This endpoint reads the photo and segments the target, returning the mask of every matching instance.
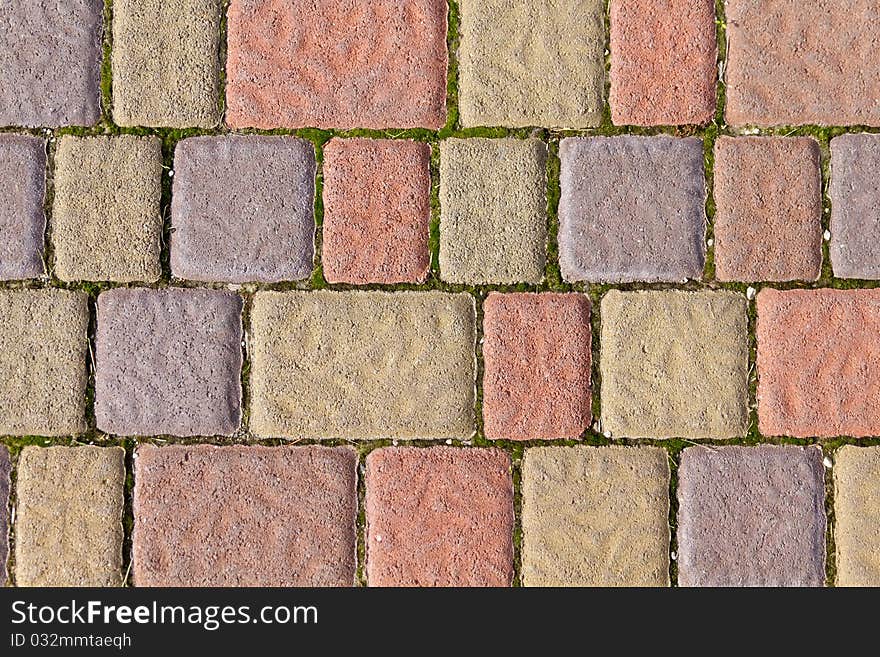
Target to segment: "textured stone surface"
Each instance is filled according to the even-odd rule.
[[[17,472],[15,531],[15,583],[19,586],[119,586],[122,582],[123,511],[125,472],[124,462],[125,452],[121,447],[87,447],[26,447],[20,454]]]
[[[329,282],[357,284],[378,283],[418,283],[424,281],[430,266],[429,239],[431,179],[430,172],[431,149],[428,144],[401,140],[333,139],[325,146],[323,167],[324,183],[323,191],[324,211],[322,251],[323,274]]]
[[[679,586],[822,586],[825,580],[825,549],[824,474],[820,447],[807,447],[763,445],[756,447],[692,447],[683,451],[679,471],[678,558]]]
[[[135,586],[350,586],[354,584],[357,504],[356,479],[357,454],[349,448],[300,447],[217,447],[205,445],[156,447],[145,444],[138,449],[135,464],[133,572]]]
[[[1,134],[0,139],[0,280],[13,280],[40,277],[46,272],[43,262],[44,244],[44,233],[46,222],[44,207],[46,180],[46,144],[44,140],[29,135]]]
[[[446,122],[447,5],[444,0],[323,0],[319,12],[313,0],[290,0],[280,5],[274,0],[232,0],[228,13],[227,106],[226,122],[232,127],[407,128],[411,127],[440,128]]]
[[[875,183],[880,172],[880,135],[868,134],[849,134],[836,137],[831,142],[831,180],[829,188],[832,203],[831,224],[830,257],[834,274],[838,277],[880,280],[880,187]]]
[[[0,445],[0,587],[4,586],[8,579],[8,572],[7,565],[9,554],[9,516],[11,460],[6,446]]]
[[[103,4],[102,0],[28,0],[0,3],[0,90],[0,125],[39,126],[53,127],[70,125],[91,126],[98,122],[101,113],[99,85]]]
[[[680,282],[687,278],[701,278],[705,259],[706,192],[701,139],[690,138],[622,136],[562,139],[560,146],[561,172],[561,195],[559,207],[559,257],[561,270],[564,280],[598,282],[665,281]]]
[[[639,438],[731,438],[744,435],[748,425],[748,363],[747,304],[744,296],[730,292],[686,292],[682,291],[624,292],[612,290],[601,300],[601,362],[602,426],[616,437]]]
[[[612,0],[610,6],[610,25],[611,77],[610,100],[612,121],[617,125],[644,125],[706,124],[714,116],[716,104],[716,60],[717,54],[714,0]]]
[[[487,438],[517,440],[567,438],[576,440],[589,425],[591,420],[591,334],[589,297],[581,294],[507,294],[491,293],[484,302],[483,396],[484,431]]]
[[[474,431],[475,337],[475,303],[470,295],[433,292],[319,292],[264,292],[256,294],[251,315],[251,431],[265,437],[370,439],[383,437],[435,439],[470,437]]]
[[[604,0],[561,0],[554,2],[523,3],[516,0],[460,0],[459,92],[461,119],[463,127],[484,126],[539,126],[555,128],[585,128],[599,125],[602,116],[604,79]]]
[[[0,295],[0,435],[31,435],[54,436],[78,434],[86,430],[85,412],[87,379],[88,321],[87,294],[58,290],[1,290]]]
[[[442,279],[448,282],[469,284],[539,282],[543,279],[546,259],[546,168],[547,146],[538,140],[497,139],[447,139],[440,144],[440,202],[441,206],[439,259]]]
[[[510,586],[513,578],[513,534],[514,524],[513,489],[510,458],[504,451],[492,449],[430,448],[392,448],[375,450],[367,457],[365,502],[367,529],[366,540],[368,585],[376,586]]]
[[[834,459],[834,494],[835,524],[834,531],[837,573],[836,586],[880,586],[880,447],[863,448],[850,446],[845,446],[836,452]]]
[[[220,137],[195,137],[179,141],[175,151],[175,171],[172,200],[171,270],[176,277],[198,281],[251,282],[274,282],[309,278],[312,271],[315,227],[314,215],[315,155],[312,143],[287,136],[229,135]]]
[[[161,274],[160,261],[162,222],[160,207],[162,162],[161,143],[158,137],[141,137],[123,135],[112,137],[61,137],[55,156],[54,197],[50,234],[55,257],[55,274],[62,280],[112,281],[116,282],[155,281]]]
[[[117,124],[127,126],[211,127],[220,122],[219,77],[220,61],[219,51],[221,0],[114,0],[112,65],[113,77],[113,119]]]
[[[526,449],[522,476],[523,499],[522,520],[523,529],[522,574],[524,586],[669,586],[669,485],[670,473],[667,453],[660,448],[586,447],[548,447]]]
[[[732,125],[754,124],[763,126],[805,124],[840,125],[880,125],[880,52],[874,39],[866,37],[866,26],[880,23],[880,7],[875,0],[817,0],[807,3],[797,0],[726,0],[726,13],[728,45],[726,119]]]
[[[146,436],[164,434],[188,436],[232,435],[238,429],[241,415],[242,301],[240,295],[225,291],[170,288],[163,290],[141,289],[119,289],[103,292],[98,298],[96,345],[95,410],[98,429],[112,434]]]
[[[761,433],[770,436],[829,437],[842,435],[862,437],[880,435],[880,319],[880,290],[795,290],[781,291],[765,288],[757,296],[757,316],[758,419]]]
[[[822,199],[819,146],[814,139],[807,137],[720,137],[715,144],[714,188],[716,211],[714,230],[716,279],[723,281],[764,281],[817,280],[821,271]]]

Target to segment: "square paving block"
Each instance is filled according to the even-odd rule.
[[[836,452],[834,459],[834,497],[835,521],[834,532],[837,573],[836,586],[880,587],[880,447],[863,447],[845,446]]]
[[[0,280],[17,280],[40,277],[45,274],[44,257],[44,235],[46,224],[44,205],[46,189],[46,140],[28,135],[10,134],[0,134]]]

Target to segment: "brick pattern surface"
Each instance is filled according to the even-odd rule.
[[[841,586],[880,587],[880,447],[865,448],[845,446],[836,453],[834,461],[834,505],[836,522],[835,531],[835,543],[837,574],[836,585]]]
[[[0,138],[0,281],[36,278],[45,274],[44,257],[44,234],[46,223],[44,204],[46,189],[46,145],[45,140],[28,135],[2,134]]]

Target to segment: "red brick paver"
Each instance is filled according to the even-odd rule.
[[[44,233],[46,222],[44,203],[46,183],[46,144],[44,140],[30,135],[4,134],[0,136],[0,281],[34,278],[44,274]]]

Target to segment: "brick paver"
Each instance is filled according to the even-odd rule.
[[[20,454],[17,472],[15,531],[15,583],[19,586],[117,586],[122,582],[123,506],[125,474],[124,449],[117,447],[26,447]]]
[[[98,122],[101,114],[99,81],[100,75],[102,20],[104,4],[102,0],[28,0],[24,2],[3,2],[0,6],[0,90],[0,126],[12,125],[33,127],[42,126],[53,127],[70,125],[91,126]]]
[[[334,139],[324,149],[324,185],[323,192],[324,210],[322,260],[324,277],[331,283],[367,284],[416,283],[424,281],[430,266],[429,239],[431,179],[430,172],[431,149],[427,144],[402,140]]]
[[[491,293],[484,302],[483,385],[484,432],[487,438],[517,440],[566,438],[575,439],[589,426],[591,418],[591,346],[590,303],[587,296],[579,294],[505,294]]]
[[[352,586],[356,575],[355,528],[357,511],[356,452],[350,448],[296,447],[217,447],[204,445],[157,447],[145,445],[138,448],[135,469],[133,556],[133,574],[135,586]]]
[[[44,234],[46,223],[44,208],[46,181],[46,145],[45,140],[28,135],[0,134],[0,281],[34,278],[44,275]]]
[[[368,584],[374,586],[510,586],[513,576],[513,489],[510,457],[501,450],[439,447],[429,448],[392,448],[377,449],[367,457],[366,478],[366,565]]]
[[[441,0],[324,0],[319,11],[311,0],[290,0],[280,5],[273,0],[232,0],[228,14],[227,105],[226,122],[232,127],[406,128],[410,127],[441,128],[446,121],[447,3]]]
[[[702,142],[694,138],[620,136],[616,137],[566,138],[560,144],[561,172],[560,176],[561,196],[559,207],[559,260],[562,274],[566,281],[610,282],[659,281],[681,282],[685,279],[701,279],[705,258],[706,194]]]
[[[658,448],[584,447],[546,447],[526,450],[522,473],[523,583],[527,586],[669,586],[669,531],[668,523],[670,471],[666,451]]]
[[[713,0],[612,0],[610,4],[610,35],[611,69],[610,103],[612,120],[617,126],[627,124],[645,126],[687,124],[705,124],[713,118],[716,105],[717,50],[715,28],[715,4]]]
[[[95,412],[98,429],[112,434],[144,436],[167,434],[186,436],[232,435],[238,430],[241,414],[242,321],[242,298],[237,294],[220,290],[172,289],[162,290],[140,289],[117,289],[102,293],[98,299],[96,345]]]
[[[502,284],[537,283],[543,279],[546,257],[546,145],[537,140],[497,139],[450,139],[440,143],[440,270],[443,281],[470,284],[498,283]]]
[[[624,292],[613,290],[606,294],[601,303],[601,362],[602,426],[616,437],[640,438],[735,438],[745,434],[748,423],[748,351],[746,298],[739,294],[721,291],[686,292],[682,291]]]
[[[5,586],[8,579],[7,565],[9,554],[9,507],[11,487],[10,475],[11,471],[11,464],[9,450],[4,446],[0,444],[0,586]]]
[[[586,128],[599,125],[602,116],[604,80],[604,0],[562,0],[558,2],[522,3],[517,0],[460,0],[459,92],[461,119],[463,127],[484,126],[542,126],[554,128]]]
[[[179,141],[175,151],[175,170],[172,201],[171,269],[174,276],[197,281],[252,282],[274,282],[309,278],[313,267],[315,223],[314,219],[315,161],[314,147],[308,141],[286,136],[229,135],[221,137],[195,137]]]
[[[834,455],[834,468],[835,550],[837,566],[836,586],[880,587],[880,447],[867,448],[844,446]]]
[[[86,293],[58,290],[0,290],[0,435],[33,435],[52,436],[75,435],[85,431],[88,343],[88,316],[87,297]]]
[[[824,475],[821,450],[817,447],[763,445],[756,447],[692,447],[683,451],[679,471],[678,558],[679,586],[821,586],[825,580],[825,552]]]
[[[723,281],[769,281],[814,280],[819,277],[821,266],[822,213],[820,155],[817,141],[807,137],[721,137],[715,144],[714,192],[716,211],[714,229],[716,278]]]
[[[252,432],[264,437],[373,439],[386,437],[431,439],[471,437],[474,424],[474,368],[475,312],[473,299],[469,295],[434,292],[263,292],[256,295],[252,311],[251,358]]]
[[[54,273],[62,280],[75,281],[153,282],[159,278],[162,222],[160,207],[162,160],[160,138],[124,135],[112,137],[61,137],[55,157],[54,196],[50,233],[55,258]]]

